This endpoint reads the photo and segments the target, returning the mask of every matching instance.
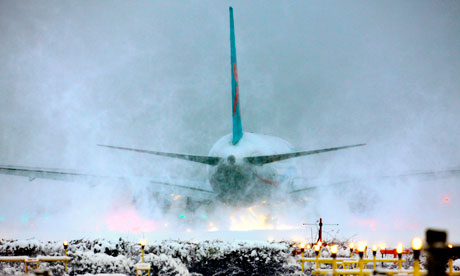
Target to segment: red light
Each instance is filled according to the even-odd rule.
[[[449,202],[450,198],[449,200],[449,197],[445,197],[443,200],[445,201],[443,202]]]

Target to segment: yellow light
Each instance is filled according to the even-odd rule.
[[[336,245],[332,245],[330,248],[330,252],[333,254],[337,254],[338,250],[338,246]]]
[[[269,238],[268,236],[268,242],[270,242],[270,243],[274,241],[274,238],[270,236]]]
[[[145,246],[146,242],[143,238],[142,240],[139,241],[139,245],[144,246]]]
[[[354,248],[354,243],[352,242],[349,243],[349,248],[352,249]]]
[[[403,252],[403,244],[402,243],[398,243],[396,247],[396,251],[399,255],[400,254]]]
[[[413,250],[420,250],[422,247],[422,240],[418,237],[417,237],[412,240],[411,245]]]
[[[358,252],[364,252],[366,247],[366,246],[365,242],[362,241],[358,243],[357,248]]]
[[[448,248],[453,248],[453,245],[452,244],[448,244]]]
[[[301,243],[300,246],[300,248],[304,249],[305,247],[305,243]]]
[[[378,251],[377,250],[377,245],[373,245],[372,250],[374,252]]]
[[[380,245],[380,249],[385,250],[386,248],[386,247],[385,243],[381,243]]]
[[[68,241],[66,239],[63,243],[64,246],[68,246]]]
[[[317,252],[321,251],[320,250],[320,245],[319,244],[315,244],[314,246],[314,250]]]
[[[320,247],[322,246],[322,242],[320,241],[318,241],[319,248]]]
[[[309,244],[307,244],[307,249],[311,249],[311,245]]]

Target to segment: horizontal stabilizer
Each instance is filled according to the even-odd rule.
[[[256,165],[262,165],[270,163],[298,157],[326,152],[339,150],[349,148],[361,146],[363,146],[366,144],[358,144],[354,145],[344,146],[339,147],[329,148],[316,150],[296,152],[292,153],[280,154],[261,156],[246,157],[245,160],[250,163]]]
[[[139,149],[130,148],[106,145],[101,145],[99,144],[98,146],[110,148],[115,149],[131,151],[143,153],[156,155],[163,156],[180,159],[189,161],[196,162],[213,166],[217,165],[221,159],[220,157],[202,156],[183,154],[171,153],[154,151]]]

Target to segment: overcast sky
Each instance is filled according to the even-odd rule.
[[[367,142],[366,147],[298,159],[302,175],[325,180],[380,175],[419,170],[441,170],[460,167],[460,3],[456,1],[67,1],[2,1],[0,6],[0,164],[69,169],[91,172],[152,175],[165,174],[184,178],[205,179],[206,168],[197,164],[98,148],[97,143],[205,155],[217,139],[231,131],[231,107],[228,5],[234,8],[243,131],[280,136],[299,149],[313,149]],[[459,176],[453,179],[412,184],[411,189],[370,187],[379,195],[374,211],[356,219],[381,219],[388,223],[398,213],[394,210],[377,211],[404,191],[406,202],[401,208],[422,208],[423,214],[413,211],[402,214],[401,221],[415,216],[418,224],[412,232],[421,232],[428,225],[449,229],[460,240],[458,211],[460,207]],[[57,197],[55,190],[74,192],[72,207],[58,213],[55,219],[74,215],[73,210],[81,205],[87,206],[89,213],[97,207],[81,194],[92,190],[47,180],[29,181],[20,177],[0,176],[0,225],[0,233],[21,232],[25,227],[15,220],[29,213],[40,214],[65,204],[67,196]],[[115,204],[111,195],[125,192],[121,187],[99,189],[106,207]],[[338,209],[331,207],[315,214],[339,219]]]

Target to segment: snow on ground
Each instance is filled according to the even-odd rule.
[[[203,275],[301,275],[300,267],[292,253],[293,249],[288,242],[235,241],[231,242],[217,240],[213,241],[193,242],[174,240],[163,240],[159,241],[150,241],[145,248],[145,262],[151,264],[151,275],[190,275],[194,276]],[[68,254],[72,259],[68,266],[68,272],[64,273],[64,262],[41,262],[39,268],[49,270],[55,275],[135,275],[135,266],[141,259],[141,248],[137,243],[121,239],[115,241],[103,239],[88,240],[88,239],[73,240],[69,242]],[[64,250],[61,242],[41,241],[33,239],[27,240],[6,240],[0,239],[0,256],[64,256]],[[22,275],[24,271],[24,265],[20,262],[0,262],[0,274],[15,275]],[[349,255],[349,251],[344,243],[339,243],[339,257],[345,257]],[[314,264],[306,263],[306,275],[310,275]],[[405,269],[412,265],[412,256],[409,256],[404,264]],[[454,261],[454,270],[460,270],[460,258]],[[321,255],[326,258],[330,255],[327,248],[323,248]],[[310,250],[305,257],[313,257],[315,253]],[[395,264],[390,263],[386,268],[396,268]],[[421,260],[422,268],[426,260],[423,255]]]
[[[145,248],[145,262],[150,263],[152,268],[152,275],[289,275],[297,275],[300,271],[300,267],[291,254],[292,248],[286,243],[255,242],[243,241],[230,242],[218,241],[207,241],[196,243],[174,240],[150,241]],[[95,240],[74,240],[69,242],[68,255],[73,259],[69,264],[68,275],[93,275],[117,273],[128,275],[135,275],[135,264],[141,260],[141,247],[135,243],[120,239],[116,242],[103,239]],[[37,240],[0,240],[0,256],[7,256],[57,256],[65,253],[61,242],[41,242]],[[0,273],[11,274],[20,274],[24,272],[23,263],[0,262]],[[55,275],[64,275],[64,262],[40,263],[40,268],[50,270]]]

